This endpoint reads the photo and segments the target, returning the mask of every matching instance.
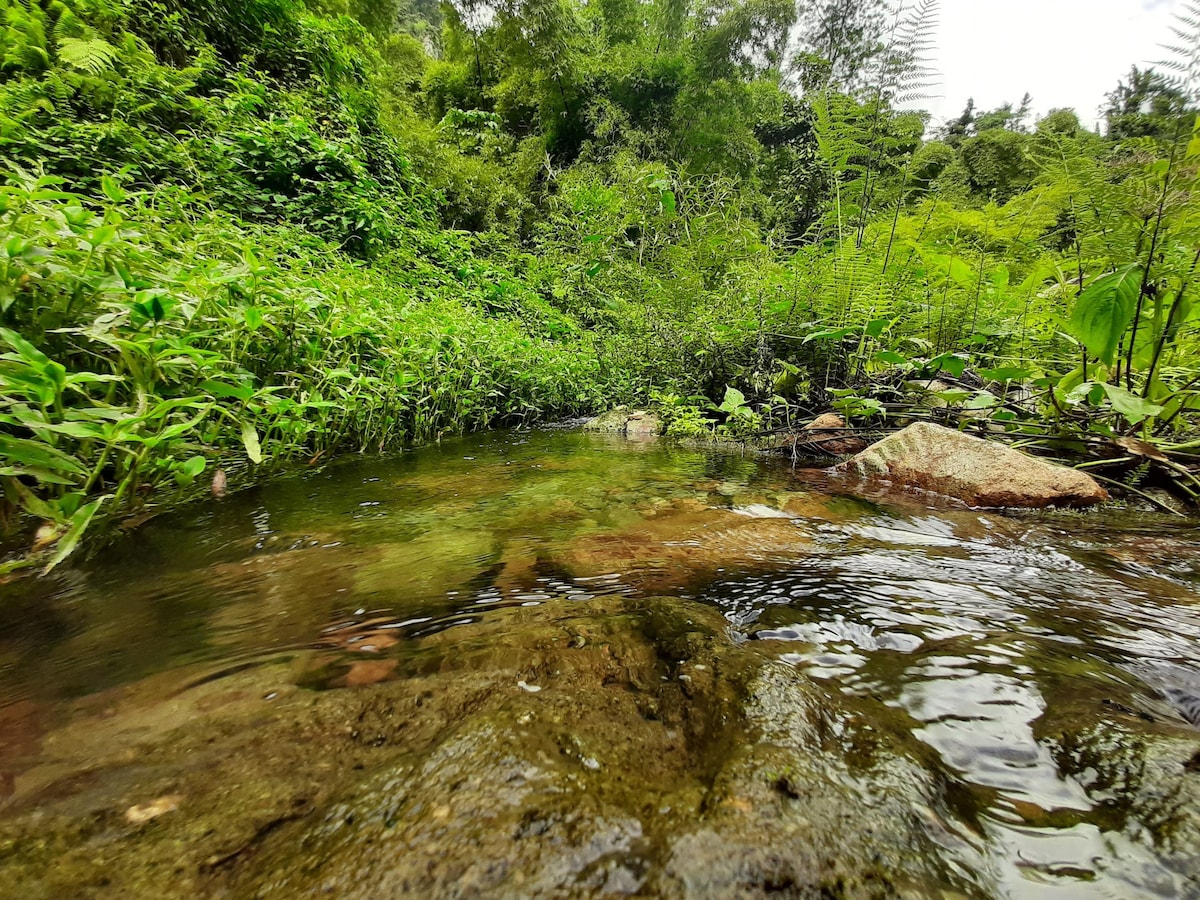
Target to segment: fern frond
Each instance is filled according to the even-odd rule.
[[[1170,55],[1166,59],[1158,61],[1155,65],[1175,74],[1168,77],[1168,81],[1184,93],[1188,99],[1194,101],[1200,97],[1200,3],[1189,1],[1173,14],[1174,23],[1168,29],[1178,39],[1178,43],[1159,45]]]
[[[926,98],[938,82],[938,74],[930,63],[930,55],[935,47],[935,35],[939,21],[940,5],[939,0],[919,0],[905,15],[897,29],[892,56],[895,68],[891,75],[893,94],[902,94],[910,100]]]
[[[39,71],[49,66],[46,36],[45,17],[39,7],[13,3],[3,11],[3,28],[0,32],[0,69],[23,69],[29,71]]]
[[[119,50],[107,41],[98,38],[84,39],[60,37],[58,43],[58,56],[59,60],[74,68],[96,75],[112,69],[119,55]]]

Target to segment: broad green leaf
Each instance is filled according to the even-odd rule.
[[[81,492],[74,492],[65,494],[57,500],[57,506],[60,514],[65,518],[69,519],[74,516],[81,506],[86,496]]]
[[[121,376],[108,374],[101,374],[86,372],[73,373],[66,376],[64,386],[69,387],[77,387],[81,385],[103,383],[120,382],[124,380]]]
[[[1163,410],[1162,406],[1152,403],[1122,388],[1109,384],[1103,384],[1104,389],[1114,409],[1128,420],[1131,425],[1136,425],[1147,417],[1159,415]]]
[[[1091,396],[1093,391],[1098,389],[1102,390],[1102,387],[1093,382],[1088,381],[1074,384],[1070,389],[1064,391],[1060,390],[1061,400],[1065,405],[1074,406],[1081,404]]]
[[[976,410],[987,409],[997,405],[1000,402],[996,396],[987,391],[979,391],[964,404],[964,408],[968,410]]]
[[[115,179],[108,175],[104,175],[101,180],[101,187],[103,192],[107,198],[114,202],[119,203],[125,200],[126,196],[126,192],[120,186]]]
[[[65,421],[61,423],[43,423],[37,426],[37,430],[50,432],[81,440],[96,440],[104,438],[104,430],[99,426],[93,423],[78,421]]]
[[[96,229],[90,237],[90,242],[93,247],[98,247],[110,242],[116,237],[118,230],[116,226],[110,225],[103,225]]]
[[[727,387],[724,398],[718,409],[721,411],[729,413],[735,413],[744,406],[746,402],[744,394],[738,390],[732,387]]]
[[[206,461],[205,457],[197,455],[190,458],[181,464],[181,470],[190,477],[194,478],[202,473],[206,466]]]
[[[54,522],[60,521],[59,509],[54,504],[39,497],[23,484],[19,482],[12,485],[22,509],[30,515]]]
[[[44,469],[28,466],[0,466],[0,477],[32,477],[42,484],[70,485],[76,482],[72,479],[68,479],[57,473]]]
[[[195,428],[208,414],[210,407],[205,407],[193,416],[185,421],[175,423],[162,429],[158,432],[145,438],[144,442],[147,446],[154,447],[169,441]]]
[[[42,369],[50,363],[49,358],[28,341],[12,330],[7,328],[0,328],[0,339],[14,348],[22,359],[38,369]]]
[[[1091,283],[1077,297],[1067,326],[1070,333],[1082,343],[1092,355],[1111,367],[1121,338],[1131,321],[1136,309],[1137,297],[1142,277],[1142,268],[1134,263],[1124,267]]]
[[[867,325],[865,331],[869,337],[876,338],[880,336],[889,324],[890,320],[885,318],[879,318],[870,321]]]
[[[174,473],[174,477],[177,483],[184,487],[192,484],[197,476],[203,472],[206,466],[206,459],[202,456],[197,455],[192,457],[180,464]]]
[[[66,474],[84,474],[84,470],[76,460],[64,453],[42,442],[12,437],[0,433],[0,459],[16,465]]]
[[[1077,367],[1059,379],[1054,387],[1059,396],[1063,396],[1074,390],[1078,386],[1084,382],[1082,367]]]
[[[951,278],[960,285],[966,287],[974,286],[976,279],[976,273],[974,268],[958,257],[950,257],[949,262],[948,271]]]
[[[199,387],[216,398],[230,398],[243,401],[247,401],[252,397],[254,392],[252,387],[242,384],[230,384],[214,381],[205,381]]]
[[[955,378],[961,377],[968,361],[965,355],[953,353],[944,353],[923,364],[922,369],[935,375],[944,370]]]
[[[259,464],[262,460],[262,456],[258,433],[252,423],[248,422],[244,422],[241,427],[241,437],[248,456],[252,463]]]
[[[873,398],[867,398],[855,396],[847,396],[832,402],[833,407],[848,417],[872,416],[885,413],[884,407],[881,402]]]
[[[959,257],[934,253],[928,253],[927,260],[942,271],[945,275],[962,287],[974,286],[976,278],[975,269]]]
[[[955,378],[961,377],[966,367],[968,361],[966,357],[957,354],[953,354],[945,357],[942,362],[941,368]]]
[[[839,340],[854,332],[858,329],[851,327],[846,328],[828,329],[822,329],[808,334],[803,340],[804,343],[816,340],[827,340],[825,339]]]
[[[938,398],[953,406],[961,403],[972,396],[972,392],[968,390],[954,389],[941,391],[930,392],[930,396]]]

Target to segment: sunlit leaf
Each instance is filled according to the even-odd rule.
[[[1162,412],[1163,407],[1148,401],[1120,387],[1109,384],[1103,384],[1104,389],[1114,409],[1134,425],[1151,416],[1155,416]]]
[[[737,412],[746,405],[746,400],[744,394],[740,391],[732,387],[727,387],[722,403],[718,407],[719,410],[731,414]]]
[[[1107,365],[1112,365],[1121,338],[1134,316],[1143,271],[1139,265],[1131,264],[1094,281],[1076,298],[1067,327],[1071,334],[1083,344],[1089,352]]]
[[[69,556],[77,547],[80,539],[98,510],[108,496],[97,499],[79,508],[71,518],[68,529],[58,543],[53,557],[43,570],[43,574],[48,573]]]
[[[249,459],[256,464],[261,463],[262,456],[258,433],[253,423],[246,421],[241,425],[241,438]]]

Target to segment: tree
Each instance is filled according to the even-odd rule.
[[[1004,129],[1020,133],[1026,132],[1025,121],[1029,115],[1032,99],[1028,91],[1023,97],[1019,106],[1014,110],[1012,103],[1005,103],[995,109],[978,114],[974,120],[974,133],[978,134],[987,131],[995,129]]]
[[[952,147],[957,147],[968,137],[974,134],[976,116],[975,109],[975,102],[973,98],[969,98],[963,111],[958,118],[947,123],[941,133],[941,138],[944,142]]]
[[[1036,130],[1038,134],[1051,134],[1075,137],[1082,129],[1078,116],[1073,109],[1065,108],[1051,109],[1048,114],[1037,121]]]
[[[817,0],[802,13],[799,22],[799,51],[794,69],[802,83],[813,83],[812,72],[820,70],[829,84],[840,89],[850,89],[861,85],[868,65],[882,50],[887,9],[883,0]]]
[[[1121,80],[1113,91],[1106,95],[1107,101],[1104,111],[1107,135],[1114,140],[1147,137],[1163,140],[1173,139],[1181,128],[1189,128],[1194,110],[1190,110],[1186,93],[1171,80],[1152,68],[1140,69],[1133,65],[1126,80]]]
[[[1030,137],[1002,128],[992,128],[964,141],[959,148],[960,158],[967,171],[969,187],[973,193],[1003,203],[1028,187],[1035,176],[1035,171],[1026,151]]]
[[[713,21],[712,25],[698,30],[695,36],[696,56],[699,73],[704,79],[732,78],[739,74],[749,79],[762,72],[779,70],[790,31],[795,23],[796,9],[791,0],[735,0],[722,8],[715,4],[709,7],[701,20]]]

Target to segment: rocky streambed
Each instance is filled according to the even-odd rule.
[[[424,638],[407,664],[321,652],[268,660],[218,677],[184,670],[83,700],[41,738],[43,763],[21,774],[21,790],[0,821],[0,870],[9,896],[607,896],[973,896],[1001,891],[1013,877],[980,816],[988,799],[963,785],[911,731],[908,716],[871,697],[851,697],[781,661],[770,641],[734,641],[721,614],[692,600],[624,598],[512,608],[482,623]],[[1068,827],[1097,851],[1111,841],[1122,851],[1105,875],[1128,890],[1194,893],[1200,777],[1187,765],[1200,743],[1178,724],[1147,729],[1126,692],[1074,696],[1062,716],[1041,723],[1049,752],[1095,777],[1120,829],[1079,828],[1090,799],[1081,787],[1076,810],[1012,803],[1013,833]],[[1021,864],[1048,879],[1083,875],[1051,856]]]
[[[16,897],[593,897],[879,897],[1200,896],[1200,738],[1193,709],[1200,694],[1200,534],[1148,520],[1047,513],[1010,517],[885,495],[866,500],[837,494],[835,482],[804,482],[773,462],[568,433],[484,436],[385,463],[337,468],[152,527],[126,550],[44,582],[7,587],[0,715],[0,895]]]

